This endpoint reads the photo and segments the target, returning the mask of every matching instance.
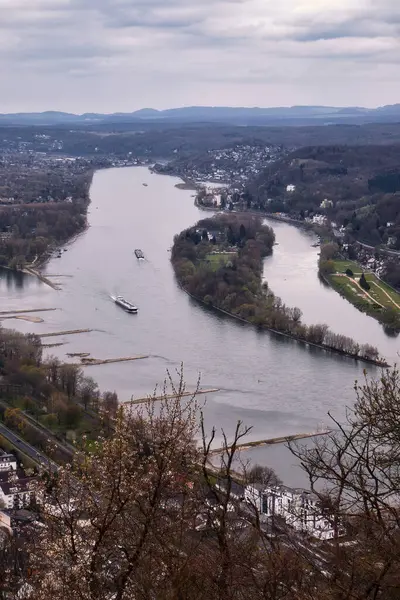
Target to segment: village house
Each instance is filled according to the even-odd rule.
[[[16,471],[17,469],[17,462],[16,457],[12,454],[1,453],[0,456],[0,472],[5,472]]]
[[[14,455],[5,453],[0,450],[0,484],[0,504],[6,509],[17,510],[23,508],[27,508],[32,502],[34,498],[34,493],[32,487],[35,477],[29,477],[25,474],[24,470],[18,467],[17,461]]]
[[[320,540],[328,540],[345,534],[344,528],[336,523],[334,517],[321,508],[320,500],[317,495],[303,489],[293,489],[285,486],[273,487],[266,487],[259,484],[247,485],[245,491],[245,500],[255,508],[261,514],[271,518],[275,516],[283,518],[287,525],[298,531],[306,533]]]
[[[0,500],[6,509],[12,509],[16,510],[29,507],[34,499],[34,492],[32,488],[33,477],[24,477],[6,481],[0,479]]]

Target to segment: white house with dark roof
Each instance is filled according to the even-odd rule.
[[[0,472],[4,472],[15,471],[17,470],[17,462],[16,458],[13,454],[9,454],[3,453],[4,454],[0,454]]]
[[[34,499],[34,492],[32,486],[32,484],[35,479],[34,477],[26,477],[22,478],[11,478],[7,480],[0,481],[0,501],[4,506],[5,509],[12,509],[16,510],[29,507]]]
[[[269,517],[279,516],[284,519],[287,524],[294,529],[308,534],[320,540],[325,540],[344,535],[345,531],[341,524],[337,523],[332,515],[322,508],[319,497],[308,490],[287,488],[286,486],[268,487],[253,484],[246,486],[245,495],[246,501],[256,507],[259,512]]]

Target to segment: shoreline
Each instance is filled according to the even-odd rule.
[[[307,341],[290,334],[273,329],[266,326],[258,326],[251,322],[245,319],[216,306],[207,304],[204,300],[195,296],[186,290],[181,283],[177,279],[178,287],[190,297],[197,302],[205,306],[209,309],[225,315],[240,322],[257,329],[270,332],[290,339],[303,345],[317,348],[326,352],[330,352],[336,354],[358,361],[373,365],[380,368],[387,368],[391,366],[386,361],[382,361],[371,359],[348,353],[342,350],[336,349],[332,347]]]

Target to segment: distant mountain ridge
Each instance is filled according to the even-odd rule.
[[[123,113],[119,112],[110,114],[92,113],[77,114],[65,112],[51,111],[28,113],[16,113],[0,114],[0,125],[46,125],[87,124],[121,122],[173,122],[182,123],[205,122],[214,122],[247,125],[263,125],[284,124],[291,125],[380,122],[387,122],[400,121],[400,104],[394,104],[372,109],[361,107],[299,106],[266,108],[258,107],[228,107],[196,106],[159,110],[151,108],[145,108],[129,113]]]

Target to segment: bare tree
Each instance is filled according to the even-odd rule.
[[[344,425],[331,417],[336,431],[317,443],[313,449],[292,446],[292,451],[300,460],[309,477],[312,488],[329,507],[336,533],[344,524],[354,541],[344,546],[336,534],[333,544],[332,561],[327,597],[357,599],[398,598],[400,594],[400,514],[399,503],[400,481],[400,430],[399,425],[400,403],[400,377],[397,368],[383,372],[379,381],[372,381],[366,378],[363,385],[356,384],[357,401],[354,410],[348,411],[347,421]]]

